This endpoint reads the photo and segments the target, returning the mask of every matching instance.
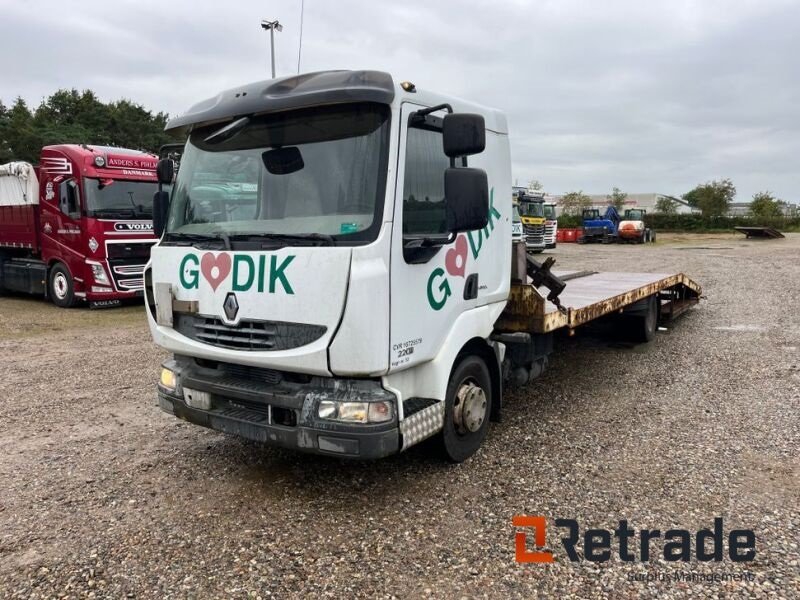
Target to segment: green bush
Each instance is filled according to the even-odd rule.
[[[578,228],[583,226],[583,221],[581,216],[577,215],[560,215],[557,219],[559,229]]]
[[[760,226],[771,227],[781,231],[800,231],[800,217],[761,217],[739,216],[709,217],[693,214],[674,214],[650,213],[645,216],[645,224],[656,231],[673,232],[715,232],[732,231],[735,226]]]

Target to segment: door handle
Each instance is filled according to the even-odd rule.
[[[466,280],[464,289],[463,298],[465,300],[469,300],[477,298],[478,293],[479,273],[473,273],[468,276]]]

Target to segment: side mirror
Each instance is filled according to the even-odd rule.
[[[488,178],[486,172],[480,169],[472,168],[447,168],[445,172],[445,204],[447,227],[451,233],[457,233],[485,228],[488,224],[489,206]]]
[[[443,141],[443,148],[445,155],[451,158],[478,154],[484,151],[486,139],[485,134],[485,121],[483,115],[464,113],[451,113],[444,116],[442,127]]]
[[[169,192],[163,191],[159,191],[154,194],[153,203],[153,229],[157,238],[161,238],[165,228],[168,214],[170,199]]]
[[[161,184],[169,184],[173,183],[175,173],[174,162],[168,158],[158,160],[156,171],[158,182]]]

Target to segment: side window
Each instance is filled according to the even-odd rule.
[[[407,137],[403,194],[403,233],[408,235],[446,234],[446,218],[444,200],[444,173],[450,164],[443,151],[441,131],[411,126],[408,131]]]
[[[61,183],[59,187],[59,207],[61,212],[74,219],[80,218],[80,198],[78,185],[72,178]]]

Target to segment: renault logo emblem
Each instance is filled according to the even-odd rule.
[[[235,294],[230,291],[227,295],[223,304],[223,308],[226,316],[229,321],[234,321],[239,309],[239,305]]]

